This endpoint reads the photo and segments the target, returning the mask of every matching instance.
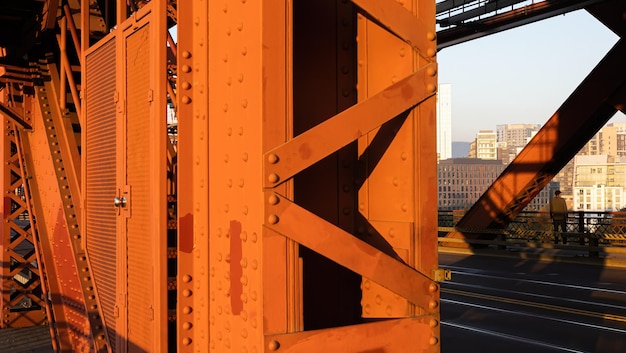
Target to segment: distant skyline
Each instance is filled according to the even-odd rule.
[[[472,141],[479,130],[495,130],[498,124],[536,123],[543,125],[554,113],[618,40],[616,35],[584,10],[580,10],[443,49],[438,53],[439,83],[451,83],[452,109],[452,141]],[[611,121],[626,121],[626,116],[619,112]]]

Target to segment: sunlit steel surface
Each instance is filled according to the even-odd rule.
[[[435,98],[437,86],[436,54],[445,34],[434,23],[443,21],[444,3],[422,0],[399,3],[391,0],[264,2],[154,1],[15,1],[0,2],[0,12],[5,18],[0,33],[10,33],[19,23],[34,24],[0,40],[0,79],[3,95],[13,86],[16,91],[0,102],[0,112],[7,123],[4,140],[8,158],[22,154],[21,184],[30,191],[36,238],[32,239],[39,264],[45,264],[41,292],[55,350],[97,352],[216,351],[439,351],[439,271],[437,261]],[[618,44],[556,116],[552,117],[517,163],[486,195],[483,210],[470,211],[459,227],[491,227],[505,224],[542,183],[549,181],[579,144],[583,144],[617,109],[624,110],[624,78],[616,68],[624,61],[623,44]],[[524,24],[523,1],[449,2],[447,21],[472,21],[494,11]],[[581,4],[621,36],[624,31],[624,5],[618,0]],[[526,6],[540,8],[550,4],[550,15],[574,9],[573,2],[539,1]],[[42,311],[31,310],[15,321],[41,323]],[[3,167],[5,177],[17,170],[14,159]],[[167,31],[177,24],[178,42]],[[178,123],[165,120],[175,110]],[[13,183],[4,181],[4,190],[13,190]],[[15,275],[3,273],[3,285]],[[451,14],[463,5],[465,14]],[[4,227],[3,240],[13,233]]]
[[[219,3],[204,1],[78,1],[3,2],[0,10],[11,17],[1,33],[10,32],[20,20],[37,25],[17,32],[20,41],[0,41],[0,81],[5,92],[15,83],[21,90],[1,110],[24,152],[24,187],[31,191],[34,223],[41,242],[35,253],[44,265],[43,295],[55,351],[112,352],[209,351],[374,351],[439,351],[439,287],[437,283],[437,248],[435,152],[435,95],[437,88],[435,2],[416,0],[402,5],[390,0]],[[178,42],[167,31],[177,24]],[[165,119],[175,111],[178,122]],[[44,316],[41,309],[27,317]]]

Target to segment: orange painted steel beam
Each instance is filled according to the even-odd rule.
[[[106,350],[103,332],[103,327],[95,298],[91,272],[82,245],[82,238],[74,207],[69,178],[72,176],[64,170],[58,133],[64,125],[55,125],[58,104],[54,100],[50,100],[43,85],[36,84],[36,94],[37,103],[34,109],[34,123],[39,127],[24,136],[24,157],[27,162],[27,168],[33,177],[30,181],[33,194],[33,207],[37,222],[44,261],[47,265],[46,270],[57,275],[53,277],[48,277],[54,314],[53,322],[55,326],[57,343],[60,350],[79,349],[101,351]]]
[[[34,230],[31,224],[29,208],[27,202],[27,190],[25,186],[24,168],[19,151],[20,147],[17,135],[16,124],[8,120],[4,119],[2,126],[2,142],[0,149],[3,158],[2,179],[3,203],[0,211],[2,222],[0,230],[0,289],[0,306],[2,313],[0,320],[0,329],[42,325],[46,323],[46,303],[44,299],[43,282],[44,275],[36,251],[36,241],[33,235]]]
[[[52,346],[55,351],[59,351],[54,322],[54,315],[53,308],[59,309],[57,304],[51,302],[50,299],[51,288],[48,279],[49,276],[54,276],[54,271],[49,271],[44,260],[44,251],[41,243],[35,218],[31,192],[29,182],[24,182],[23,186],[30,225],[30,231],[35,249],[37,262],[39,268],[42,304],[45,310],[47,321],[52,342]],[[26,165],[24,157],[23,145],[19,133],[16,136],[17,152],[21,167],[21,174],[22,180],[27,180]],[[17,130],[15,123],[13,127],[16,132]]]
[[[430,97],[436,92],[436,65],[430,64],[404,79],[362,102],[340,113],[332,119],[328,120],[301,134],[284,144],[266,153],[265,161],[266,179],[266,187],[271,187],[282,181],[289,179],[299,172],[326,157],[340,148],[374,130],[381,125]]]
[[[268,199],[272,207],[266,208],[266,227],[281,234],[347,268],[389,289],[420,307],[430,314],[438,307],[437,296],[424,294],[437,292],[438,286],[433,280],[423,274],[382,252],[378,249],[342,230],[284,198],[276,194],[268,194]]]
[[[594,4],[606,2],[606,0],[553,0],[551,1],[539,1],[520,7],[513,8],[508,11],[462,23],[451,23],[454,27],[438,30],[438,36],[439,40],[438,47],[439,50],[458,44],[525,25],[526,25],[549,18],[585,8]]]
[[[586,7],[586,10],[621,38],[623,39],[626,35],[626,21],[623,14],[626,12],[626,5],[623,1],[617,0],[610,0],[594,5]]]
[[[394,319],[371,323],[329,329],[315,330],[294,333],[266,336],[266,346],[273,350],[284,352],[315,352],[321,348],[319,342],[323,342],[323,349],[330,352],[359,352],[378,351],[383,347],[384,351],[395,352],[417,351],[422,352],[432,352],[432,346],[437,344],[436,338],[432,337],[429,332],[437,323],[425,316],[414,318]],[[409,336],[412,343],[406,343]]]
[[[209,336],[203,333],[207,330],[206,323],[197,314],[203,297],[208,295],[209,280],[207,272],[201,270],[201,264],[208,263],[208,252],[198,249],[208,249],[208,200],[204,176],[207,175],[208,155],[207,142],[199,137],[207,135],[206,119],[200,119],[198,115],[194,115],[194,109],[204,112],[208,110],[208,90],[198,89],[197,82],[208,82],[207,53],[199,43],[207,43],[208,10],[206,2],[192,1],[178,7],[178,29],[177,56],[178,64],[177,91],[178,143],[177,225],[178,229],[177,242],[178,249],[177,270],[177,351],[183,353],[192,353],[196,346],[209,347]],[[192,26],[194,13],[199,17],[197,26]]]
[[[626,60],[626,43],[621,39],[594,69],[542,128],[537,134],[457,224],[457,230],[499,228],[505,227],[552,178],[617,111],[613,99],[617,95],[623,100],[623,87],[626,82],[626,74],[621,68]]]

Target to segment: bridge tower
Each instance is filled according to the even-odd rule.
[[[12,311],[15,304],[3,288],[18,276],[12,270],[15,204],[34,235],[18,235],[30,243],[37,259],[22,256],[20,265],[41,279],[39,292],[27,293],[42,309],[19,313],[34,324],[49,322],[55,351],[114,352],[284,352],[439,351],[439,282],[443,277],[437,266],[435,99],[437,88],[435,2],[423,0],[283,1],[44,1],[25,10],[17,0],[1,5],[34,24],[35,31],[19,33],[26,40],[1,42],[0,103],[3,124],[5,193],[2,253],[3,310]]]

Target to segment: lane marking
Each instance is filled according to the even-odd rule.
[[[462,329],[483,334],[493,336],[510,340],[547,348],[556,349],[560,351],[575,353],[587,353],[586,351],[582,351],[573,349],[566,347],[543,342],[522,337],[494,331],[475,328],[475,327],[468,326],[447,322],[442,321],[441,324],[442,325],[450,326],[455,328]]]
[[[512,281],[516,280],[525,282],[545,285],[552,286],[556,286],[576,289],[580,289],[601,292],[605,292],[615,294],[626,294],[626,291],[603,288],[584,286],[561,283],[550,282],[538,280],[532,280],[520,278],[514,278],[481,274],[469,272],[455,270],[451,272],[457,275],[474,276],[476,277],[491,278]],[[464,268],[452,266],[440,266],[443,268],[457,268],[462,269]]]
[[[441,288],[442,293],[454,294],[462,296],[470,297],[492,301],[524,306],[548,310],[596,318],[626,323],[626,317],[612,314],[603,314],[579,309],[567,308],[555,305],[538,303],[515,299],[499,297],[485,294],[481,294],[446,288]]]
[[[441,299],[441,303],[455,304],[462,306],[467,306],[475,308],[489,310],[504,313],[537,318],[568,324],[586,327],[602,331],[606,331],[618,333],[626,334],[626,330],[611,327],[603,326],[582,322],[557,318],[549,316],[528,313],[515,311],[471,303],[463,302],[447,299]]]
[[[518,292],[511,290],[502,289],[486,287],[467,283],[453,282],[445,282],[446,287],[451,286],[464,287],[468,288],[481,289],[486,289],[491,290],[495,292],[508,293],[520,294],[525,296],[538,298],[549,299],[554,299],[554,297],[546,295],[535,293],[528,293]],[[617,305],[595,301],[588,300],[584,300],[569,298],[559,298],[568,302],[595,306],[614,309],[619,310],[626,310],[626,306],[621,305]]]

